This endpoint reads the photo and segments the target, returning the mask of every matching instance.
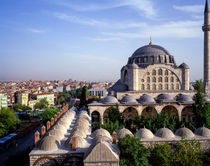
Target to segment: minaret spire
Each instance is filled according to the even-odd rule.
[[[209,9],[208,0],[206,0],[205,8],[204,13],[204,24],[202,28],[204,33],[204,77],[203,79],[204,83],[204,87],[207,94],[210,99],[210,13]]]
[[[209,9],[208,0],[206,0],[205,9],[204,13],[209,13]]]

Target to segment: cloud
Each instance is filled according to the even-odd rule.
[[[179,6],[174,5],[173,8],[180,11],[184,12],[195,13],[200,13],[204,11],[204,6],[202,5],[193,5]]]
[[[26,30],[33,33],[45,33],[45,31],[43,30],[31,28],[27,28]]]
[[[58,5],[60,5],[68,7],[74,10],[83,12],[92,11],[96,11],[107,10],[122,7],[128,7],[133,9],[140,13],[141,15],[149,18],[152,17],[156,16],[156,12],[157,13],[152,2],[152,0],[116,0],[106,1],[106,3],[103,3],[103,1],[100,1],[100,5],[99,3],[94,4],[90,4],[90,2],[87,3],[89,4],[83,4],[77,5],[73,4],[68,1],[64,0],[54,0],[54,4],[55,3]]]
[[[107,36],[111,37],[114,37],[122,39],[129,38],[133,39],[140,38],[147,38],[150,36],[158,38],[169,38],[167,37],[174,38],[198,38],[202,36],[201,25],[202,25],[202,21],[198,20],[200,21],[176,21],[165,23],[161,25],[147,25],[147,27],[142,29],[143,30],[134,33],[116,32],[118,33],[108,32],[104,32],[101,34]]]
[[[106,21],[101,21],[94,19],[85,17],[75,16],[70,15],[63,13],[53,12],[55,13],[51,13],[57,18],[66,21],[79,24],[90,26],[103,28],[120,29],[126,29],[133,28],[146,27],[146,23],[140,22],[119,22],[121,23]]]
[[[86,37],[86,39],[94,41],[99,41],[103,42],[112,41],[117,41],[122,40],[118,37],[96,37],[98,38],[90,37]]]

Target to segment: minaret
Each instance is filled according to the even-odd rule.
[[[210,13],[208,4],[208,0],[206,0],[206,2],[204,14],[204,24],[202,28],[204,33],[204,86],[207,94],[210,99]]]

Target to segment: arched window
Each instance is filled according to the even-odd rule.
[[[171,89],[174,90],[174,84],[171,84]]]
[[[147,77],[147,82],[150,83],[150,77]]]
[[[159,77],[158,80],[158,82],[162,82],[162,77]]]
[[[147,90],[150,90],[150,84],[147,84]]]
[[[142,91],[143,90],[145,90],[145,87],[143,83],[141,86]]]
[[[158,75],[162,75],[162,69],[159,69],[158,71]]]
[[[171,82],[174,82],[174,77],[171,77]]]
[[[152,80],[152,82],[156,82],[156,77],[153,77]]]
[[[156,75],[156,70],[153,70],[152,73],[152,75]]]
[[[160,90],[164,89],[163,88],[162,84],[159,84],[159,88],[158,86],[159,90]]]
[[[156,90],[156,85],[154,83],[152,86],[152,90]]]
[[[165,70],[165,75],[169,75],[169,74],[168,70]]]
[[[169,90],[169,88],[168,84],[165,84],[165,89],[168,90]]]
[[[149,71],[148,73],[147,71],[147,75],[150,75]]]
[[[165,82],[168,82],[168,77],[165,77]]]
[[[176,89],[179,90],[180,88],[179,89],[179,84],[176,84]]]

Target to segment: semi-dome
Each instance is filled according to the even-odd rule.
[[[117,135],[118,140],[119,138],[123,138],[127,135],[133,136],[132,132],[129,130],[125,128],[118,130]]]
[[[181,94],[177,97],[177,101],[180,103],[189,103],[190,104],[194,102],[192,98],[188,95],[182,94]]]
[[[162,138],[169,139],[174,138],[174,136],[173,132],[169,129],[164,127],[165,128],[158,129],[155,134],[157,136]]]
[[[59,146],[59,143],[54,136],[45,136],[42,140],[40,144],[40,149],[46,151],[50,151],[57,150]]]
[[[138,69],[139,67],[137,64],[133,63],[132,64],[128,64],[128,68],[133,69]]]
[[[154,136],[152,132],[148,129],[144,128],[142,128],[138,130],[135,135],[136,137],[144,139],[152,139]]]
[[[141,47],[134,52],[132,56],[136,56],[147,55],[170,55],[170,54],[166,49],[161,46],[157,45],[149,44],[150,45],[146,45],[142,47]]]
[[[155,104],[155,101],[153,97],[149,95],[145,94],[146,95],[141,96],[139,101],[140,101],[141,104]]]
[[[123,97],[121,101],[122,104],[135,104],[138,102],[136,100],[133,96],[127,95]]]
[[[118,100],[114,97],[112,96],[108,96],[106,97],[102,100],[103,105],[104,104],[117,104],[118,102]]]
[[[183,128],[177,129],[175,133],[175,135],[179,136],[183,138],[188,138],[186,139],[190,138],[193,138],[194,136],[193,132],[189,129],[184,127]]]
[[[186,63],[182,63],[179,67],[179,68],[188,69],[189,69],[189,67]]]
[[[168,94],[162,94],[158,96],[158,101],[163,102],[173,102],[174,101],[173,97]]]
[[[195,134],[201,136],[205,137],[209,137],[210,139],[210,129],[209,129],[205,127],[201,127],[195,130]]]

